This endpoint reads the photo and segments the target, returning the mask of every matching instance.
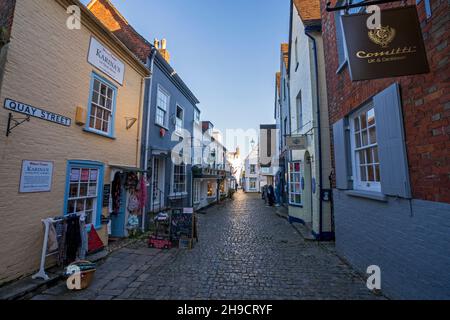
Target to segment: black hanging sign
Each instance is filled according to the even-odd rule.
[[[367,25],[367,21],[370,15],[365,13],[361,14],[343,15],[342,20],[345,36],[349,61],[350,73],[352,81],[356,81],[429,73],[429,67],[421,30],[417,11],[415,6],[406,6],[381,11],[381,28],[372,30],[368,29]]]

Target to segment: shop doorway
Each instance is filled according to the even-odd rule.
[[[118,210],[116,209],[111,216],[111,237],[120,238],[124,238],[125,236],[126,218],[127,194],[125,187],[126,174],[122,173],[117,173],[114,178],[114,181],[119,181],[116,179],[120,179],[120,194],[118,198],[120,199],[120,205]]]
[[[165,207],[165,196],[164,192],[165,188],[165,162],[163,158],[158,157],[154,157],[153,159],[151,187],[151,201],[152,199],[151,207],[153,212],[160,210]]]

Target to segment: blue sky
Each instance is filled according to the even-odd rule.
[[[115,5],[139,33],[152,42],[154,38],[167,38],[167,47],[171,55],[171,64],[201,102],[199,106],[202,111],[202,119],[212,121],[219,130],[242,128],[242,129],[257,128],[263,123],[274,123],[273,114],[275,72],[279,70],[280,42],[287,42],[289,27],[289,0],[166,0],[111,0]],[[90,1],[82,0],[85,4]]]

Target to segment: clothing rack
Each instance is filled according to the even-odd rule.
[[[70,218],[78,217],[82,218],[85,217],[85,213],[78,213],[76,214],[71,214],[66,216],[50,218],[44,219],[40,221],[44,224],[45,229],[44,238],[41,257],[40,268],[36,274],[32,276],[32,279],[36,279],[40,278],[46,281],[50,280],[49,276],[46,274],[45,269],[46,260],[47,258],[57,254],[60,251],[56,251],[51,253],[47,253],[48,240],[50,225],[60,222],[68,220]]]

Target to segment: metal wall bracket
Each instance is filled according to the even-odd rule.
[[[8,137],[12,131],[14,129],[19,126],[25,122],[29,122],[30,120],[30,116],[28,116],[25,118],[14,118],[13,114],[11,113],[9,113],[8,120],[6,136]]]
[[[353,4],[352,5],[350,0],[346,0],[346,4],[344,5],[333,7],[331,6],[331,2],[327,2],[327,9],[326,7],[327,12],[339,11],[343,10],[348,11],[349,9],[362,7],[366,6],[382,4],[389,3],[404,1],[406,0],[378,0],[366,1]]]

